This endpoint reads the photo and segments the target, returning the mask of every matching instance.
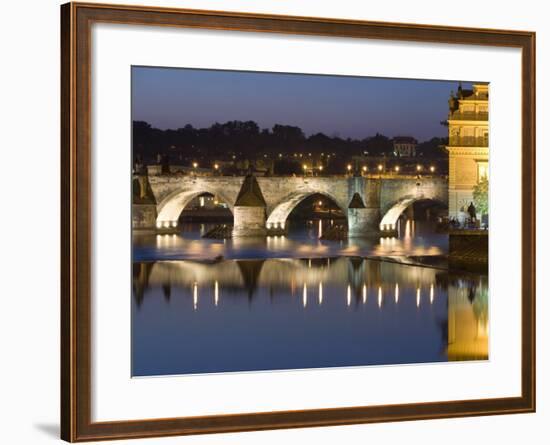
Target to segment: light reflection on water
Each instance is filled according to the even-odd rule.
[[[302,259],[225,260],[207,263],[187,260],[147,262],[135,262],[133,266],[132,339],[133,376],[195,373],[429,362],[457,360],[487,359],[488,353],[487,277],[477,275],[455,275],[439,270],[350,257],[309,258]]]
[[[448,250],[447,235],[435,233],[433,229],[433,223],[422,221],[407,221],[398,223],[399,236],[371,239],[353,239],[342,241],[323,241],[318,238],[330,225],[330,220],[311,220],[304,228],[303,223],[291,224],[288,236],[272,236],[264,238],[240,238],[221,240],[200,238],[215,224],[185,224],[181,233],[168,235],[134,235],[133,244],[133,261],[150,261],[162,259],[189,259],[204,260],[219,257],[240,259],[245,258],[287,258],[353,256],[417,256],[446,254]]]

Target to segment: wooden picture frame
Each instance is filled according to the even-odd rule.
[[[61,303],[61,436],[66,442],[226,432],[423,419],[535,412],[535,93],[535,33],[531,32],[343,20],[150,7],[75,3],[61,5]],[[208,416],[101,422],[92,422],[91,351],[91,198],[91,25],[98,22],[142,25],[247,31],[419,42],[438,42],[520,48],[522,53],[522,277],[521,315],[522,335],[521,357],[522,371],[520,397],[390,405],[269,412]]]

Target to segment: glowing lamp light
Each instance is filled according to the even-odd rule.
[[[349,163],[347,166],[347,170],[350,171],[351,171],[352,167]]]
[[[197,168],[198,167],[198,163],[197,162],[193,162],[192,166],[193,164],[193,168]]]
[[[430,166],[430,172],[432,172],[432,174],[435,170],[435,166]]]
[[[323,170],[323,166],[319,166],[319,170],[322,171]]]
[[[395,168],[394,168],[396,172],[399,172],[400,171],[400,167],[399,166],[395,166]]]
[[[379,164],[377,167],[379,171],[382,171],[383,167],[383,165]]]
[[[323,205],[323,202],[322,201],[318,201],[318,205],[321,206]]]
[[[214,169],[217,170],[219,169],[219,165],[217,164],[218,163],[214,164]]]
[[[308,167],[307,164],[304,164],[303,167],[304,170],[307,170]]]
[[[367,170],[367,166],[363,166],[362,169],[363,172],[366,172]]]
[[[421,171],[422,170],[422,166],[421,165],[417,165],[416,168],[417,171]]]

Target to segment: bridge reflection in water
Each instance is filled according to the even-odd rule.
[[[461,360],[482,360],[488,358],[488,319],[487,276],[453,275],[447,271],[352,257],[328,258],[240,260],[225,260],[207,263],[188,260],[149,262],[135,262],[133,266],[132,343],[134,376],[237,371],[430,362]]]

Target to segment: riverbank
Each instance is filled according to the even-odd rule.
[[[488,249],[489,235],[487,230],[453,230],[449,232],[449,267],[453,269],[464,270],[486,274],[488,273]]]

